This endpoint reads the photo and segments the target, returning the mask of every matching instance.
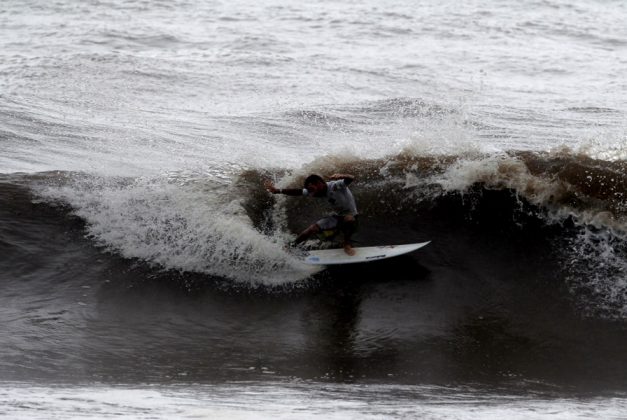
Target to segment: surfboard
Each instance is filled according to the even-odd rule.
[[[335,265],[357,263],[362,263],[390,258],[402,255],[416,250],[428,245],[430,241],[425,242],[401,245],[374,246],[368,247],[354,247],[355,255],[351,256],[345,253],[343,249],[334,249],[314,250],[309,252],[305,258],[304,262],[313,265]]]

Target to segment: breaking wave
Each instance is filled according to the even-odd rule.
[[[443,245],[431,225],[420,224],[425,220],[437,220],[442,229],[470,229],[489,238],[505,234],[512,242],[534,247],[539,236],[550,243],[552,257],[561,267],[559,275],[583,314],[620,319],[627,317],[626,235],[627,229],[627,181],[625,161],[604,161],[566,150],[543,153],[525,151],[490,154],[469,151],[463,155],[422,155],[414,150],[406,150],[397,155],[373,160],[335,156],[319,158],[298,170],[258,169],[229,174],[172,172],[158,177],[120,178],[90,176],[83,173],[44,173],[33,175],[6,175],[2,185],[27,184],[39,203],[69,209],[70,213],[84,221],[86,234],[93,242],[107,251],[169,270],[200,273],[252,285],[297,284],[318,272],[303,264],[286,246],[300,230],[319,217],[326,210],[314,200],[268,195],[261,186],[265,178],[275,178],[280,186],[300,185],[308,173],[351,172],[359,179],[352,188],[364,221],[358,239],[363,245],[410,242],[432,238],[434,248]]]

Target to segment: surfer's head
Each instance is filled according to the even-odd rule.
[[[323,178],[321,176],[314,174],[307,176],[304,182],[304,188],[308,190],[309,194],[315,196],[319,195],[323,195],[326,193],[327,185]]]

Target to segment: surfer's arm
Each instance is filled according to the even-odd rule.
[[[293,188],[276,188],[272,182],[267,179],[264,183],[266,190],[273,194],[282,194],[292,196],[303,196],[303,189]]]
[[[334,174],[329,177],[330,180],[344,180],[344,184],[348,186],[351,183],[355,180],[354,176],[347,174]]]

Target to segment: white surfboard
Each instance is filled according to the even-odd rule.
[[[408,253],[428,245],[430,241],[427,242],[401,245],[376,246],[368,247],[354,247],[355,255],[351,256],[345,253],[343,249],[334,249],[314,250],[309,252],[304,261],[305,263],[315,265],[332,265],[356,263],[360,263],[390,258]]]

